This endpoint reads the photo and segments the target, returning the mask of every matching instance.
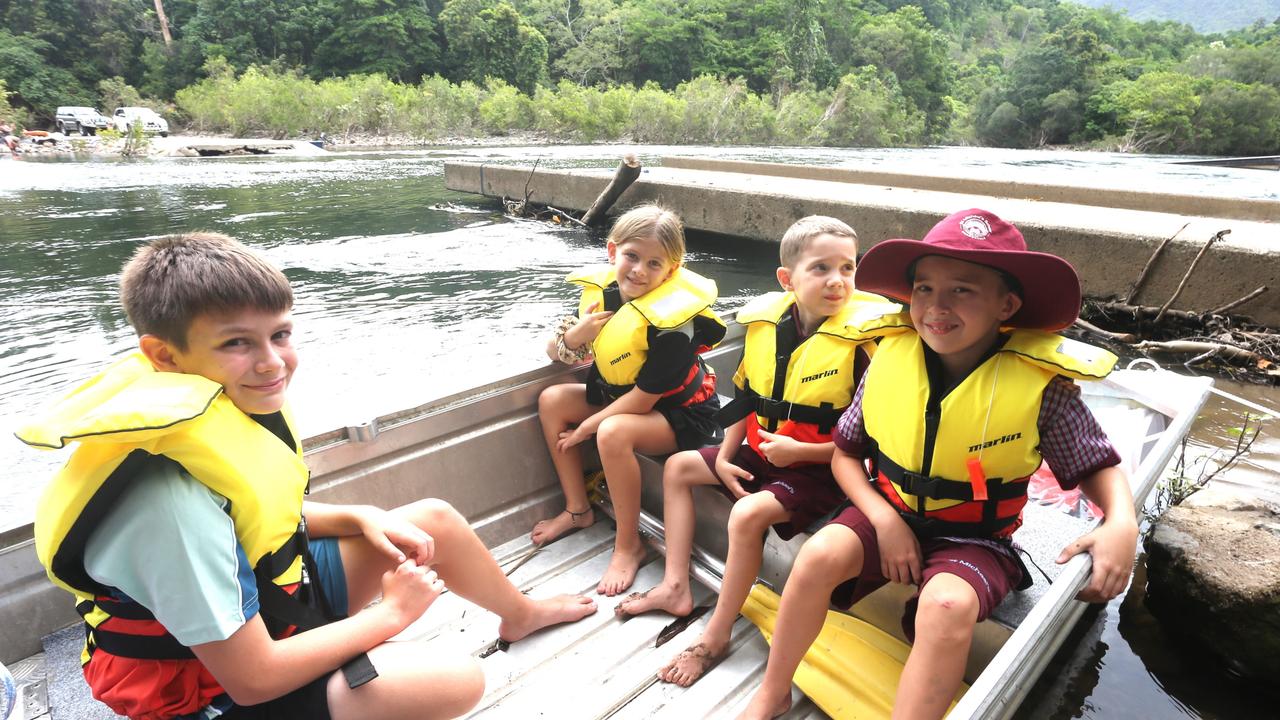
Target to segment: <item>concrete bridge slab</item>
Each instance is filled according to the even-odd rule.
[[[1231,231],[1202,261],[1173,308],[1200,312],[1223,305],[1265,285],[1271,289],[1235,310],[1271,327],[1280,327],[1280,213],[1280,202],[1073,188],[1022,183],[902,175],[831,168],[665,157],[662,166],[648,168],[618,202],[618,208],[656,201],[680,213],[689,229],[776,243],[793,220],[815,213],[843,219],[858,231],[863,249],[890,238],[919,238],[943,216],[968,207],[984,207],[1019,226],[1031,249],[1060,255],[1075,265],[1089,297],[1123,297],[1160,241],[1175,238],[1154,266],[1136,303],[1160,306],[1171,296],[1193,258],[1207,240],[1222,229]],[[447,188],[497,198],[523,198],[527,186],[531,201],[570,210],[586,210],[612,176],[612,169],[547,169],[459,162],[444,165]]]

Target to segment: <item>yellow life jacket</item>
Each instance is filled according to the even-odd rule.
[[[702,352],[718,344],[723,337],[725,325],[711,309],[718,293],[715,282],[683,267],[678,268],[666,282],[643,296],[624,303],[616,309],[607,307],[605,290],[616,281],[616,268],[610,264],[584,268],[569,275],[566,281],[583,287],[578,316],[584,316],[594,304],[597,312],[611,309],[615,313],[604,325],[592,344],[595,371],[606,386],[605,393],[612,400],[628,391],[634,383],[648,355],[648,328],[652,326],[661,330],[678,328],[700,315],[721,329],[717,337],[708,339],[697,351]],[[698,370],[681,389],[695,392],[702,384],[702,367],[698,362]]]
[[[263,616],[276,636],[303,622],[288,612],[275,613],[287,591],[303,580],[306,545],[301,509],[309,474],[287,409],[282,414],[294,448],[234,406],[219,384],[197,375],[155,371],[143,355],[135,352],[123,358],[56,404],[47,415],[17,432],[19,439],[33,447],[57,449],[76,442],[78,446],[39,500],[35,525],[36,551],[52,582],[76,595],[78,609],[89,628],[82,661],[91,665],[96,652],[105,651],[116,665],[104,687],[95,686],[93,667],[85,668],[96,695],[103,695],[108,703],[136,714],[149,695],[164,695],[152,687],[120,687],[157,674],[150,672],[132,673],[120,668],[120,658],[176,663],[172,680],[202,687],[195,702],[207,702],[221,691],[201,667],[187,668],[194,658],[141,605],[116,601],[111,590],[92,579],[84,568],[84,550],[90,536],[140,468],[160,456],[169,459],[211,490],[228,499],[236,536],[256,573]]]
[[[900,306],[878,295],[856,291],[840,312],[827,318],[814,333],[783,355],[778,349],[778,327],[790,314],[796,298],[792,292],[771,292],[754,299],[737,312],[737,323],[747,326],[743,358],[734,378],[738,396],[719,416],[724,425],[732,424],[753,411],[756,421],[748,425],[747,443],[758,450],[760,429],[792,437],[801,442],[821,443],[830,441],[833,429],[856,390],[855,355],[859,347],[870,357],[875,353],[875,338],[894,331]]]
[[[1117,358],[1105,350],[1053,334],[1031,330],[1014,330],[1002,347],[982,363],[942,399],[933,398],[921,339],[915,331],[883,339],[866,376],[862,407],[866,430],[877,446],[876,486],[919,533],[926,536],[1007,537],[1017,528],[1026,498],[1028,478],[1041,464],[1037,423],[1044,389],[1056,374],[1078,379],[1100,379],[1110,372]]]

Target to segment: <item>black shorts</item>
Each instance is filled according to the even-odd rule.
[[[331,720],[327,699],[327,684],[333,673],[329,671],[316,680],[283,696],[267,702],[251,706],[233,706],[221,716],[227,720]],[[348,612],[345,571],[341,560],[338,539],[334,537],[309,539],[309,547],[314,559],[318,585],[338,615],[345,617]]]
[[[273,700],[252,706],[234,706],[221,717],[227,720],[331,720],[327,698],[327,685],[332,673],[327,671],[323,676],[296,690]]]

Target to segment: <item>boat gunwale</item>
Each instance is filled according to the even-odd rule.
[[[1087,605],[1074,597],[1087,583],[1092,566],[1092,556],[1086,552],[1072,557],[1046,593],[1030,610],[969,689],[948,715],[951,720],[1009,718],[1016,711]],[[1213,382],[1211,378],[1193,378],[1170,373],[1188,388],[1199,386],[1197,394],[1188,394],[1139,466],[1137,484],[1131,482],[1136,508],[1139,512],[1209,395]],[[1160,408],[1169,408],[1167,397],[1158,397],[1145,389],[1109,378],[1102,383],[1122,389],[1128,396],[1167,416]],[[1090,524],[1091,531],[1100,521]]]

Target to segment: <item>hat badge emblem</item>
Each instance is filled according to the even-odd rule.
[[[969,215],[960,220],[960,229],[963,234],[975,240],[982,240],[988,237],[991,233],[991,228],[987,220],[981,216],[977,215]]]

